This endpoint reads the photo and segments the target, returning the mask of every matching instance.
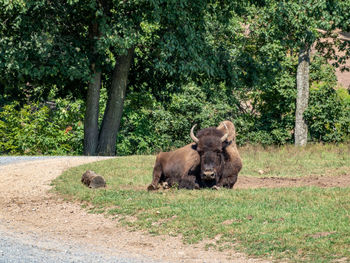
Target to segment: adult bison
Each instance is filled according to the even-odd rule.
[[[216,128],[207,128],[199,131],[196,137],[193,133],[195,126],[192,127],[190,135],[194,142],[172,152],[162,152],[158,154],[154,167],[152,183],[148,186],[148,190],[157,190],[159,182],[165,187],[178,186],[179,188],[196,189],[207,187],[219,188],[220,187],[232,188],[236,181],[239,171],[241,170],[242,164],[236,145],[236,139],[235,128],[232,122],[228,121],[224,121]]]

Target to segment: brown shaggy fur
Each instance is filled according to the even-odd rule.
[[[194,189],[213,186],[231,188],[236,183],[238,174],[242,167],[242,162],[237,149],[236,142],[236,135],[235,128],[232,122],[228,121],[224,121],[216,128],[209,128],[199,131],[197,135],[198,138],[207,137],[214,137],[213,141],[206,141],[205,145],[198,145],[201,147],[210,147],[218,144],[216,140],[217,138],[221,138],[227,131],[224,125],[225,124],[229,133],[223,154],[224,158],[224,163],[220,178],[211,183],[208,183],[200,180],[200,157],[196,149],[199,146],[194,143],[189,144],[181,148],[171,152],[160,152],[157,156],[153,172],[153,176],[152,183],[148,186],[148,190],[157,190],[159,183],[168,186],[178,186],[179,188]]]
[[[153,178],[152,183],[148,186],[148,190],[154,190],[158,189],[158,184],[166,183],[166,185],[170,187],[175,186],[182,188],[187,188],[189,189],[198,188],[200,187],[195,185],[195,173],[200,161],[197,151],[193,148],[195,144],[191,143],[181,148],[171,152],[162,152],[158,154],[156,160],[155,165],[153,171]]]
[[[230,121],[224,121],[216,128],[224,132],[226,131],[225,124],[227,128],[229,135],[227,139],[229,145],[225,149],[225,165],[224,176],[217,186],[224,186],[222,187],[232,188],[235,183],[236,183],[238,175],[242,167],[242,160],[239,154],[236,143],[236,133],[234,124]]]

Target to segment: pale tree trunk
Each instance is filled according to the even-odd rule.
[[[309,75],[310,53],[310,48],[306,45],[305,48],[301,49],[299,53],[297,73],[297,97],[296,101],[295,130],[294,137],[295,135],[295,146],[305,146],[307,143],[308,128],[306,123],[303,117],[304,112],[308,106],[309,92]]]
[[[94,71],[93,78],[90,82],[88,88],[86,104],[86,109],[84,123],[84,155],[96,155],[96,151],[98,143],[98,137],[99,133],[98,124],[99,108],[99,104],[101,81],[101,71],[96,72]],[[94,70],[94,64],[92,69]]]
[[[111,88],[110,88],[106,107],[99,136],[99,141],[97,149],[97,154],[100,155],[111,156],[115,155],[116,149],[116,139],[119,128],[122,115],[123,108],[127,84],[128,79],[128,75],[133,58],[134,48],[130,48],[126,55],[117,56],[116,65],[113,72]]]

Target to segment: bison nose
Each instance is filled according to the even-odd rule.
[[[203,178],[207,180],[210,180],[215,178],[215,174],[214,171],[210,170],[206,170],[208,171],[204,171],[203,174]]]

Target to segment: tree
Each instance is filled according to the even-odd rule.
[[[349,1],[303,0],[294,0],[292,1],[269,1],[258,13],[257,23],[264,27],[266,40],[268,42],[274,42],[279,41],[282,46],[286,47],[286,53],[298,53],[298,63],[296,81],[297,91],[294,134],[295,140],[295,145],[301,146],[306,145],[308,132],[307,125],[303,116],[308,105],[309,89],[309,75],[310,51],[314,47],[319,51],[330,59],[334,59],[342,64],[349,55],[349,49],[342,58],[335,55],[335,48],[341,50],[345,50],[349,43],[338,41],[337,36],[336,29],[349,29],[349,23],[348,19],[350,7]],[[324,37],[332,37],[333,41],[329,42],[324,42]]]
[[[310,56],[310,47],[306,44],[305,47],[300,49],[298,57],[297,77],[297,96],[296,101],[295,124],[295,128],[294,133],[295,141],[295,145],[299,146],[303,146],[307,144],[307,140],[308,128],[303,116],[304,113],[307,108],[309,99],[309,78]]]
[[[12,1],[0,0],[0,17],[1,21],[0,44],[2,55],[0,59],[0,71],[4,77],[1,81],[4,87],[16,90],[16,86],[28,84],[31,88],[42,84],[43,89],[55,86],[60,90],[77,91],[87,98],[84,126],[84,155],[114,155],[116,138],[119,127],[128,81],[128,76],[135,60],[147,58],[139,54],[153,54],[148,58],[158,73],[180,79],[188,79],[194,76],[214,76],[220,62],[216,59],[214,51],[206,38],[208,27],[214,23],[222,25],[228,22],[233,10],[241,7],[233,1],[224,2],[195,0],[169,1],[135,1],[97,0],[81,1],[77,0],[57,1],[49,1],[45,0],[33,1],[16,0]],[[100,91],[102,84],[108,88],[108,98],[102,124],[98,124]],[[76,83],[73,87],[70,82]]]

